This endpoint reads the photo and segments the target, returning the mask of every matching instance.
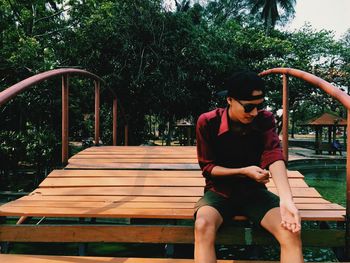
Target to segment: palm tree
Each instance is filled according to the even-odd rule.
[[[251,7],[252,7],[251,12],[252,14],[256,14],[260,12],[261,12],[261,17],[264,21],[264,22],[266,29],[266,33],[268,33],[270,29],[274,28],[276,24],[277,21],[281,18],[280,16],[279,9],[282,9],[287,17],[292,17],[290,16],[294,15],[295,11],[294,7],[296,3],[296,0],[249,0]]]

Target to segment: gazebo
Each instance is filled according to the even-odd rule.
[[[336,141],[336,133],[337,127],[343,127],[343,136],[344,146],[346,143],[346,132],[347,120],[333,114],[328,113],[324,113],[318,117],[311,120],[302,126],[310,126],[315,128],[316,135],[315,142],[315,148],[316,154],[322,154],[322,150],[328,151],[330,155],[336,151],[332,146],[332,142]],[[323,127],[328,127],[328,142],[323,143],[322,139]]]

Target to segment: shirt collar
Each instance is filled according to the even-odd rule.
[[[226,107],[223,112],[221,116],[221,121],[217,136],[219,136],[229,131],[230,130],[228,114],[228,107]],[[251,128],[254,130],[258,130],[257,124],[256,121],[257,117],[256,117],[251,124]]]
[[[221,117],[221,121],[220,126],[218,132],[217,136],[218,135],[219,136],[229,131],[228,112],[228,107],[226,107],[223,112]]]

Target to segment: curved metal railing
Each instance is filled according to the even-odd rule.
[[[321,89],[331,96],[339,101],[347,110],[347,149],[346,172],[346,238],[345,242],[346,248],[350,248],[350,156],[350,140],[349,136],[350,119],[350,97],[348,94],[337,88],[328,82],[312,74],[300,70],[289,68],[274,68],[261,72],[259,76],[265,76],[269,74],[283,74],[283,121],[282,134],[283,138],[282,140],[284,155],[285,159],[288,160],[288,114],[289,116],[288,107],[288,75],[301,79]],[[349,249],[346,253],[350,253]],[[350,256],[349,254],[346,256]]]
[[[62,69],[56,69],[37,74],[22,81],[0,92],[0,106],[4,104],[16,96],[29,88],[46,80],[60,76],[62,77],[62,163],[65,164],[68,162],[68,132],[69,128],[68,123],[68,105],[69,83],[69,76],[77,75],[86,77],[91,79],[94,81],[95,91],[95,145],[98,145],[100,136],[100,84],[105,82],[101,78],[94,74],[84,70],[71,68],[64,68]],[[125,122],[124,144],[128,145],[128,128],[127,121],[124,110],[118,102],[117,96],[113,90],[109,88],[109,90],[113,97],[113,145],[116,145],[117,141],[117,119],[118,103]]]

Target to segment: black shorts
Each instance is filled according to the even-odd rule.
[[[266,189],[265,185],[261,185],[261,187],[246,187],[243,184],[242,187],[236,187],[231,196],[227,198],[219,194],[212,191],[206,191],[203,197],[196,203],[195,208],[195,217],[199,208],[203,206],[210,206],[216,209],[221,215],[225,222],[232,220],[232,217],[240,215],[248,217],[254,224],[260,225],[261,222],[266,213],[273,208],[279,207],[279,197]]]

